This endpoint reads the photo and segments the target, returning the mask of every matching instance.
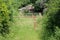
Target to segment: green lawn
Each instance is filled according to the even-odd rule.
[[[7,38],[4,39],[9,40],[39,40],[39,38],[38,34],[36,30],[34,30],[34,26],[33,22],[34,22],[33,18],[29,18],[23,17],[25,18],[19,17],[14,17],[14,21],[15,20],[11,27],[10,28],[10,33],[7,37]],[[18,14],[18,16],[19,16],[19,15]]]

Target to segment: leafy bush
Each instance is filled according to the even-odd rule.
[[[48,6],[46,5],[48,1],[46,0],[37,0],[33,6],[34,6],[34,10],[35,12],[39,12],[43,13],[44,9]]]
[[[3,36],[9,33],[9,23],[10,15],[9,17],[10,12],[9,12],[7,4],[5,2],[7,1],[0,0],[0,4],[1,2],[0,7],[0,34],[4,35]]]
[[[6,34],[4,32],[8,33],[7,32],[7,29],[9,32],[9,25],[10,27],[9,22],[12,21],[14,15],[17,15],[18,11],[18,7],[20,6],[21,8],[21,6],[29,3],[31,1],[29,0],[0,0],[0,33],[2,34]]]
[[[18,11],[17,12],[18,6],[17,7],[18,2],[17,4],[16,0],[0,0],[0,33],[3,37],[4,36],[9,33],[10,22],[14,21],[11,19],[13,19],[13,15],[17,13]]]
[[[60,35],[60,33],[59,33],[60,32],[60,25],[59,24],[60,24],[60,21],[59,20],[60,20],[60,16],[59,15],[60,15],[60,12],[59,11],[60,11],[60,8],[59,5],[60,5],[60,0],[57,1],[57,0],[53,0],[51,1],[51,0],[49,0],[49,3],[48,3],[48,10],[47,10],[47,13],[45,13],[41,22],[42,22],[42,35],[41,38],[42,38],[42,40],[59,40],[60,39],[60,36],[58,36],[58,35]],[[58,27],[58,29],[59,31],[56,30],[56,27]],[[59,34],[57,35],[57,34]],[[57,36],[58,36],[58,37]]]

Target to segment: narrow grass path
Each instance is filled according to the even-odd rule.
[[[33,18],[26,17],[28,18],[24,17],[18,17],[14,18],[15,22],[13,26],[16,28],[14,29],[13,27],[14,31],[14,35],[13,40],[39,40],[37,31],[35,30],[34,29],[34,22]]]

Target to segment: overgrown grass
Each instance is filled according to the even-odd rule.
[[[37,31],[35,30],[34,29],[34,22],[33,18],[30,18],[26,17],[28,18],[23,17],[23,18],[19,16],[21,15],[16,15],[14,18],[14,22],[12,24],[11,22],[11,27],[9,28],[10,32],[7,36],[3,38],[4,37],[0,37],[0,40],[39,40]]]

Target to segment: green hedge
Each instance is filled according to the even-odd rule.
[[[45,13],[41,22],[42,24],[42,33],[41,31],[42,35],[42,37],[41,35],[42,40],[60,40],[60,35],[59,37],[60,33],[60,24],[59,26],[60,22],[59,19],[60,21],[60,11],[59,13],[60,9],[60,0],[49,0],[48,5],[48,9],[46,13]]]
[[[31,1],[29,0],[0,0],[0,34],[4,35],[3,36],[9,33],[9,29],[10,25],[9,23],[13,21],[13,16],[16,16],[18,12],[18,8],[21,7],[21,6],[26,4],[26,5]]]
[[[10,15],[9,17],[10,11],[8,10],[8,6],[6,2],[7,1],[0,0],[0,34],[4,35],[3,36],[9,33],[9,23]]]

